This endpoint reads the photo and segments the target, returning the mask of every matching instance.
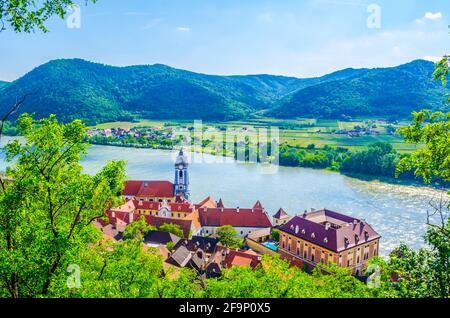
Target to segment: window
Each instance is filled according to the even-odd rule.
[[[357,265],[359,265],[360,261],[360,257],[358,254],[357,259]]]
[[[206,234],[210,233],[209,232],[209,230],[206,230]]]
[[[240,234],[243,235],[243,231],[241,231]]]
[[[305,251],[304,254],[304,259],[307,259],[307,251]]]
[[[179,172],[179,178],[183,178],[183,172],[181,169]]]
[[[283,250],[285,247],[285,242],[283,240],[282,245]]]
[[[178,214],[178,218],[180,218],[181,217],[179,212]]]
[[[295,254],[300,255],[300,249],[301,248],[297,247],[297,253]]]
[[[315,256],[313,253],[311,256],[311,261],[314,262],[315,260]]]

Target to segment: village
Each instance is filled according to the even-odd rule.
[[[235,266],[248,266],[255,269],[261,261],[264,254],[276,255],[305,270],[311,270],[318,264],[334,264],[349,269],[357,277],[362,277],[368,261],[379,254],[380,235],[364,220],[329,210],[311,208],[294,215],[289,214],[281,208],[273,213],[269,213],[258,199],[252,207],[228,207],[222,199],[216,200],[210,195],[197,204],[190,199],[188,159],[181,149],[175,163],[174,182],[153,180],[130,180],[126,182],[123,192],[125,203],[106,212],[106,217],[96,220],[95,225],[102,231],[105,238],[116,241],[122,241],[126,226],[143,218],[147,224],[155,228],[144,235],[144,242],[146,246],[158,249],[163,257],[165,266],[169,267],[190,268],[207,277],[220,277],[223,269]]]

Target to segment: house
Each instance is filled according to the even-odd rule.
[[[197,235],[201,229],[197,223],[187,219],[179,219],[163,217],[151,215],[141,215],[132,211],[133,212],[127,212],[115,210],[109,210],[106,214],[111,223],[115,219],[119,219],[127,224],[129,224],[142,217],[144,217],[147,224],[157,227],[157,228],[164,224],[176,224],[182,229],[184,238],[187,238],[191,235]]]
[[[189,251],[185,246],[182,245],[177,248],[174,248],[174,252],[169,256],[166,262],[172,265],[179,267],[185,267],[194,269],[202,274],[206,271],[205,270],[208,260],[206,253],[200,248],[193,252]]]
[[[285,224],[290,218],[290,217],[281,207],[273,216],[273,223],[275,227]]]
[[[258,253],[252,250],[233,249],[222,247],[218,247],[217,251],[213,258],[215,263],[220,264],[221,268],[230,268],[236,266],[248,266],[254,269],[260,264],[262,258],[261,254]]]
[[[367,263],[373,257],[378,255],[379,249],[379,243],[381,236],[366,221],[325,209],[306,212],[300,216],[296,216],[280,227],[279,252],[283,258],[288,259],[293,265],[300,266],[306,265],[309,268],[313,268],[319,263],[334,263],[341,267],[350,268],[355,275],[359,276]]]
[[[198,210],[200,223],[202,228],[199,235],[206,236],[215,235],[219,227],[227,225],[233,226],[236,230],[239,237],[243,238],[251,232],[266,228],[271,228],[272,226],[267,213],[259,201],[251,208],[231,208],[217,207],[213,208],[205,207],[200,207]]]

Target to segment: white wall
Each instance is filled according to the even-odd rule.
[[[248,234],[252,232],[266,228],[267,227],[234,227],[237,232],[238,236],[238,237],[243,238]],[[208,236],[214,234],[216,234],[217,230],[220,227],[203,226],[200,232],[200,235],[204,236]]]

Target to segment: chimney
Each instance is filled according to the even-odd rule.
[[[115,213],[113,210],[111,213],[111,217],[114,218],[115,218]]]
[[[240,208],[238,207],[237,206],[236,212],[239,213]]]

